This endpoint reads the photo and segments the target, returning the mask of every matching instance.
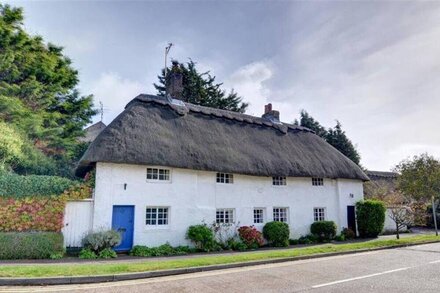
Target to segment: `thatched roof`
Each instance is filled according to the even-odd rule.
[[[368,180],[368,178],[357,165],[307,128],[228,111],[199,106],[182,102],[178,103],[171,102],[166,98],[148,95],[140,95],[127,104],[125,109],[92,143],[82,158],[76,171],[77,176],[82,176],[97,162],[106,162],[130,164],[167,166],[181,168],[263,176],[322,177]]]
[[[90,126],[85,129],[85,136],[80,138],[79,137],[79,141],[84,142],[92,142],[99,134],[102,130],[106,128],[106,125],[101,121],[98,122]]]
[[[395,172],[381,171],[366,170],[366,172],[365,172],[370,179],[373,180],[396,180],[399,175],[399,174]]]

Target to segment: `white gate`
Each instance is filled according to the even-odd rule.
[[[64,238],[64,243],[65,247],[81,247],[81,241],[85,234],[92,229],[93,203],[93,199],[85,199],[87,200],[72,201],[68,201],[66,205],[64,217],[64,225],[62,231]]]

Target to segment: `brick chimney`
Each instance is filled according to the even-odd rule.
[[[267,119],[273,122],[279,122],[280,120],[280,112],[272,109],[272,104],[270,103],[266,105],[265,106],[264,115],[263,113],[262,118]]]
[[[172,67],[170,72],[168,73],[166,85],[167,93],[170,97],[174,99],[183,100],[183,75],[179,67],[179,63],[176,60],[172,61]]]

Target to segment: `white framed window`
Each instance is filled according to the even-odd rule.
[[[233,182],[233,174],[229,173],[224,173],[218,172],[216,175],[216,181],[217,183],[232,184]]]
[[[149,226],[165,226],[169,224],[169,208],[167,207],[155,207],[147,206],[146,209],[146,225]]]
[[[312,178],[312,185],[315,186],[323,186],[324,184],[324,180],[323,178],[315,177],[317,178]]]
[[[253,215],[253,223],[256,224],[260,224],[264,223],[265,213],[265,212],[264,208],[254,208]]]
[[[325,208],[323,207],[317,207],[319,208],[314,208],[314,219],[315,223],[317,221],[324,221],[325,219]]]
[[[273,210],[273,220],[275,221],[284,222],[288,222],[288,208],[286,207],[274,207]]]
[[[170,181],[170,171],[169,169],[155,168],[147,168],[147,173],[146,175],[147,181]]]
[[[274,186],[281,186],[286,185],[286,177],[284,176],[276,176],[272,177],[272,182]]]
[[[223,224],[227,224],[234,223],[234,209],[224,208],[220,209],[217,209],[216,212],[216,223]]]

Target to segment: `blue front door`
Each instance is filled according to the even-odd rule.
[[[122,241],[119,246],[115,247],[115,251],[127,251],[131,249],[133,245],[133,238],[134,216],[134,206],[113,206],[112,223],[112,228],[120,233],[122,237]]]

